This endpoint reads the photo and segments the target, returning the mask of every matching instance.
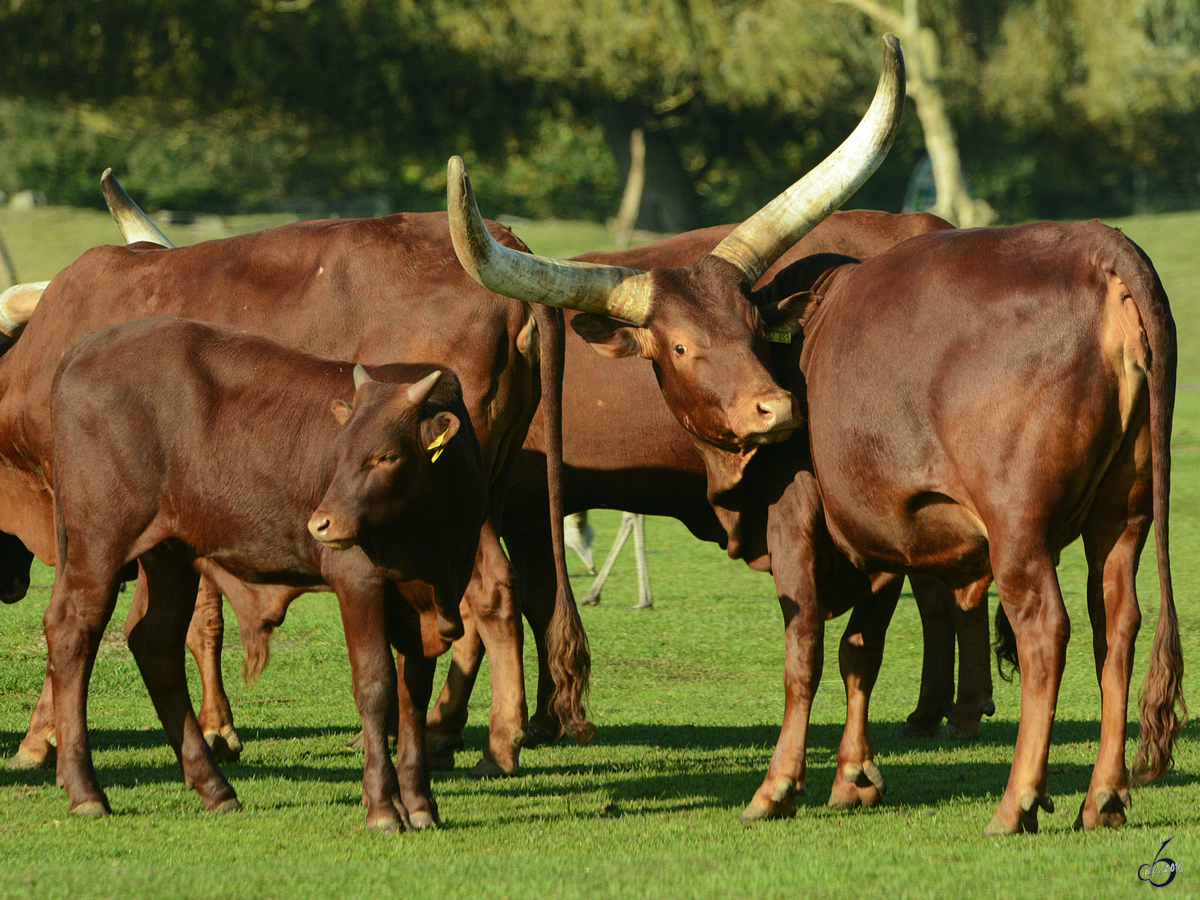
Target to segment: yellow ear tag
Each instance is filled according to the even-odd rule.
[[[790,328],[786,325],[780,325],[766,330],[766,335],[769,342],[783,344],[790,344],[792,341],[792,336]]]
[[[427,450],[432,451],[436,450],[431,458],[431,462],[436,462],[439,457],[445,449],[444,443],[449,427],[444,431],[427,447]]]

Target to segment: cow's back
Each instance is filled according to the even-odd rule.
[[[405,359],[421,359],[457,370],[491,478],[498,480],[515,431],[523,435],[539,394],[536,355],[522,355],[517,340],[530,315],[524,304],[490,293],[468,278],[454,258],[445,213],[397,214],[377,219],[302,222],[172,250],[144,244],[91,249],[51,281],[19,341],[0,359],[0,492],[0,529],[16,533],[44,560],[54,560],[48,488],[53,478],[48,399],[53,373],[64,353],[84,335],[114,323],[160,314],[235,326],[326,357],[380,364]],[[489,225],[499,240],[520,250],[525,247],[507,228]]]

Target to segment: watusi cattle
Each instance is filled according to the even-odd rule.
[[[985,834],[1036,832],[1039,808],[1052,811],[1046,760],[1070,627],[1054,568],[1062,549],[1081,536],[1089,569],[1087,591],[1096,669],[1102,697],[1099,754],[1075,827],[1120,826],[1131,803],[1124,750],[1129,683],[1140,616],[1134,580],[1141,551],[1154,523],[1161,600],[1141,706],[1141,742],[1134,765],[1134,782],[1148,781],[1167,769],[1186,710],[1181,689],[1183,663],[1171,582],[1168,543],[1169,446],[1176,368],[1175,328],[1164,289],[1148,257],[1119,232],[1095,222],[936,232],[912,238],[869,260],[835,266],[795,287],[799,310],[779,302],[773,317],[800,327],[804,338],[782,349],[776,366],[783,383],[807,396],[809,435],[759,451],[738,490],[709,493],[735,553],[756,565],[770,564],[787,620],[786,702],[783,729],[765,779],[744,815],[746,819],[794,814],[794,792],[804,784],[804,748],[809,706],[821,668],[821,637],[825,615],[855,605],[839,658],[849,703],[831,804],[877,803],[883,784],[866,731],[867,708],[902,573],[931,575],[980,599],[992,579],[1013,632],[1021,671],[1021,716],[1010,779]]]
[[[333,590],[337,595],[352,669],[354,697],[364,729],[363,798],[369,827],[386,830],[423,828],[439,822],[424,756],[425,697],[414,696],[422,679],[396,678],[433,665],[426,652],[462,633],[458,607],[472,573],[489,499],[483,459],[455,376],[422,363],[376,367],[373,376],[352,363],[326,361],[243,332],[169,317],[151,317],[108,327],[83,338],[62,359],[51,398],[58,568],[45,620],[58,742],[57,772],[77,816],[104,816],[111,810],[93,768],[86,728],[87,683],[101,637],[130,563],[140,564],[146,613],[127,633],[127,640],[189,785],[197,790],[206,809],[240,809],[235,792],[216,766],[189,701],[182,651],[198,588],[197,559],[203,558],[243,580]],[[393,584],[418,579],[431,587],[433,605],[417,611]],[[399,690],[399,769],[388,758],[386,718]],[[394,665],[389,639],[401,661]]]

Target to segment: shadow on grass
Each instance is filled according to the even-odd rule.
[[[469,726],[455,772],[433,772],[435,796],[469,799],[481,793],[510,798],[575,798],[597,794],[608,798],[620,811],[651,806],[656,813],[715,808],[741,811],[762,782],[779,730],[774,726],[669,726],[634,724],[603,727],[584,753],[586,761],[557,764],[535,749],[522,752],[522,775],[483,784],[464,778],[487,739],[484,726]],[[1015,721],[984,722],[979,741],[890,737],[900,722],[878,722],[873,725],[875,756],[888,782],[887,804],[931,808],[955,803],[998,799],[1007,781],[1016,732]],[[362,754],[344,747],[356,735],[353,728],[278,727],[239,729],[246,746],[241,762],[221,765],[233,785],[258,778],[345,786],[346,798],[330,802],[357,804],[362,775]],[[133,787],[150,783],[179,784],[182,775],[160,730],[97,730],[90,735],[101,782],[107,786]],[[841,725],[813,724],[809,732],[806,794],[797,800],[803,815],[823,809],[835,775],[833,759],[841,736]],[[1085,793],[1091,776],[1091,763],[1060,762],[1051,757],[1050,786],[1052,797]],[[515,814],[521,819],[606,816],[605,805],[566,802],[563,811],[529,810]],[[1054,725],[1059,744],[1095,741],[1099,725],[1091,721],[1061,720]],[[0,771],[0,786],[53,785],[53,770]],[[155,750],[162,764],[112,764],[106,754],[126,750]],[[1200,773],[1172,771],[1157,783],[1171,787],[1200,783]],[[293,758],[299,745],[311,764],[273,760],[269,743],[297,743],[278,754]],[[634,759],[604,752],[617,747],[645,750]],[[0,732],[0,747],[15,749],[21,736]],[[981,749],[994,759],[978,760]]]

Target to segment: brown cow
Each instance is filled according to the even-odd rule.
[[[1102,706],[1099,757],[1075,826],[1120,825],[1130,804],[1124,745],[1130,671],[1140,618],[1133,579],[1152,521],[1156,524],[1161,606],[1141,707],[1141,745],[1134,767],[1135,780],[1150,781],[1169,766],[1180,721],[1182,661],[1170,576],[1167,531],[1170,429],[1175,385],[1175,332],[1165,293],[1149,259],[1120,233],[1094,222],[941,232],[917,236],[868,261],[834,267],[806,285],[804,337],[780,356],[785,385],[807,392],[810,444],[801,439],[766,449],[749,465],[743,490],[709,495],[727,530],[740,534],[737,553],[755,565],[770,565],[788,623],[784,728],[763,784],[744,815],[747,819],[793,814],[793,792],[802,785],[808,709],[819,674],[823,618],[857,603],[840,657],[849,708],[831,803],[876,803],[882,784],[866,730],[867,707],[902,573],[925,573],[969,590],[994,578],[1003,609],[1012,625],[1022,674],[1022,709],[1012,773],[986,834],[1037,831],[1037,809],[1054,810],[1048,793],[1047,756],[1069,625],[1054,569],[1061,549],[1082,535],[1088,563],[1088,602]]]
[[[521,657],[520,615],[513,588],[516,579],[491,522],[501,509],[509,475],[540,396],[557,397],[560,382],[555,363],[562,334],[557,312],[500,297],[472,283],[454,258],[444,213],[299,223],[174,250],[144,243],[92,249],[50,281],[23,334],[0,360],[0,529],[12,533],[47,564],[55,561],[48,406],[51,377],[59,358],[80,336],[114,322],[159,312],[229,324],[279,339],[323,356],[379,364],[399,359],[423,359],[457,371],[484,456],[494,508],[481,536],[477,572],[465,599],[493,658],[492,721],[485,761],[489,771],[514,773],[527,720]],[[564,725],[579,736],[590,733],[582,705],[587,669],[586,643],[568,587],[562,590],[552,635]],[[48,682],[17,758],[26,764],[40,764],[51,756],[52,717]],[[252,605],[278,621],[300,587],[255,587]],[[213,594],[209,592],[194,637],[203,640],[208,675],[219,671],[214,651]],[[227,705],[209,704],[206,697],[219,695],[206,681],[205,732],[232,735]],[[517,250],[525,248],[506,228],[490,223],[498,239]],[[156,237],[136,228],[133,237]],[[135,619],[143,612],[136,603],[130,614]]]
[[[58,738],[58,775],[78,816],[103,816],[111,811],[93,768],[86,730],[86,682],[127,566],[140,562],[146,612],[126,636],[188,784],[196,788],[206,809],[240,809],[235,793],[216,766],[191,707],[183,665],[183,645],[198,587],[197,558],[204,558],[246,581],[332,589],[338,597],[365,739],[363,798],[369,827],[387,830],[433,826],[439,820],[424,760],[424,699],[407,676],[398,684],[387,641],[398,647],[401,672],[433,667],[419,622],[388,583],[418,579],[431,586],[439,637],[460,635],[459,604],[471,575],[490,500],[483,461],[456,377],[424,365],[396,364],[376,369],[377,382],[352,363],[328,362],[246,333],[168,317],[155,317],[114,325],[85,337],[63,357],[51,396],[58,572],[45,618]],[[386,717],[400,689],[400,773],[388,757]]]
[[[598,356],[578,335],[568,332],[563,405],[564,510],[612,508],[677,518],[699,538],[725,545],[727,537],[707,500],[704,465],[699,454],[664,402],[650,365]],[[935,733],[952,695],[955,633],[966,643],[958,702],[948,714],[949,730],[977,735],[981,714],[993,712],[988,654],[988,628],[986,603],[961,613],[938,581],[918,578],[913,587],[927,628],[926,663],[929,670],[922,679],[921,704],[909,719],[916,731]],[[522,604],[539,652],[538,705],[530,720],[528,747],[551,739],[559,730],[546,706],[554,684],[545,657],[545,633],[554,594],[554,571],[549,538],[544,466],[544,447],[534,420],[507,500],[504,527],[505,542],[526,586]],[[788,250],[759,281],[760,294],[781,270],[805,256],[836,252],[863,258],[873,256],[914,235],[952,227],[949,222],[927,213],[897,215],[865,210],[835,212]],[[454,664],[429,720],[434,764],[450,765],[448,754],[461,744],[470,690],[481,662],[481,648],[467,620],[467,636],[454,644]],[[625,251],[585,254],[575,260],[631,268],[683,265],[711,251],[736,228],[731,224],[696,231]]]

